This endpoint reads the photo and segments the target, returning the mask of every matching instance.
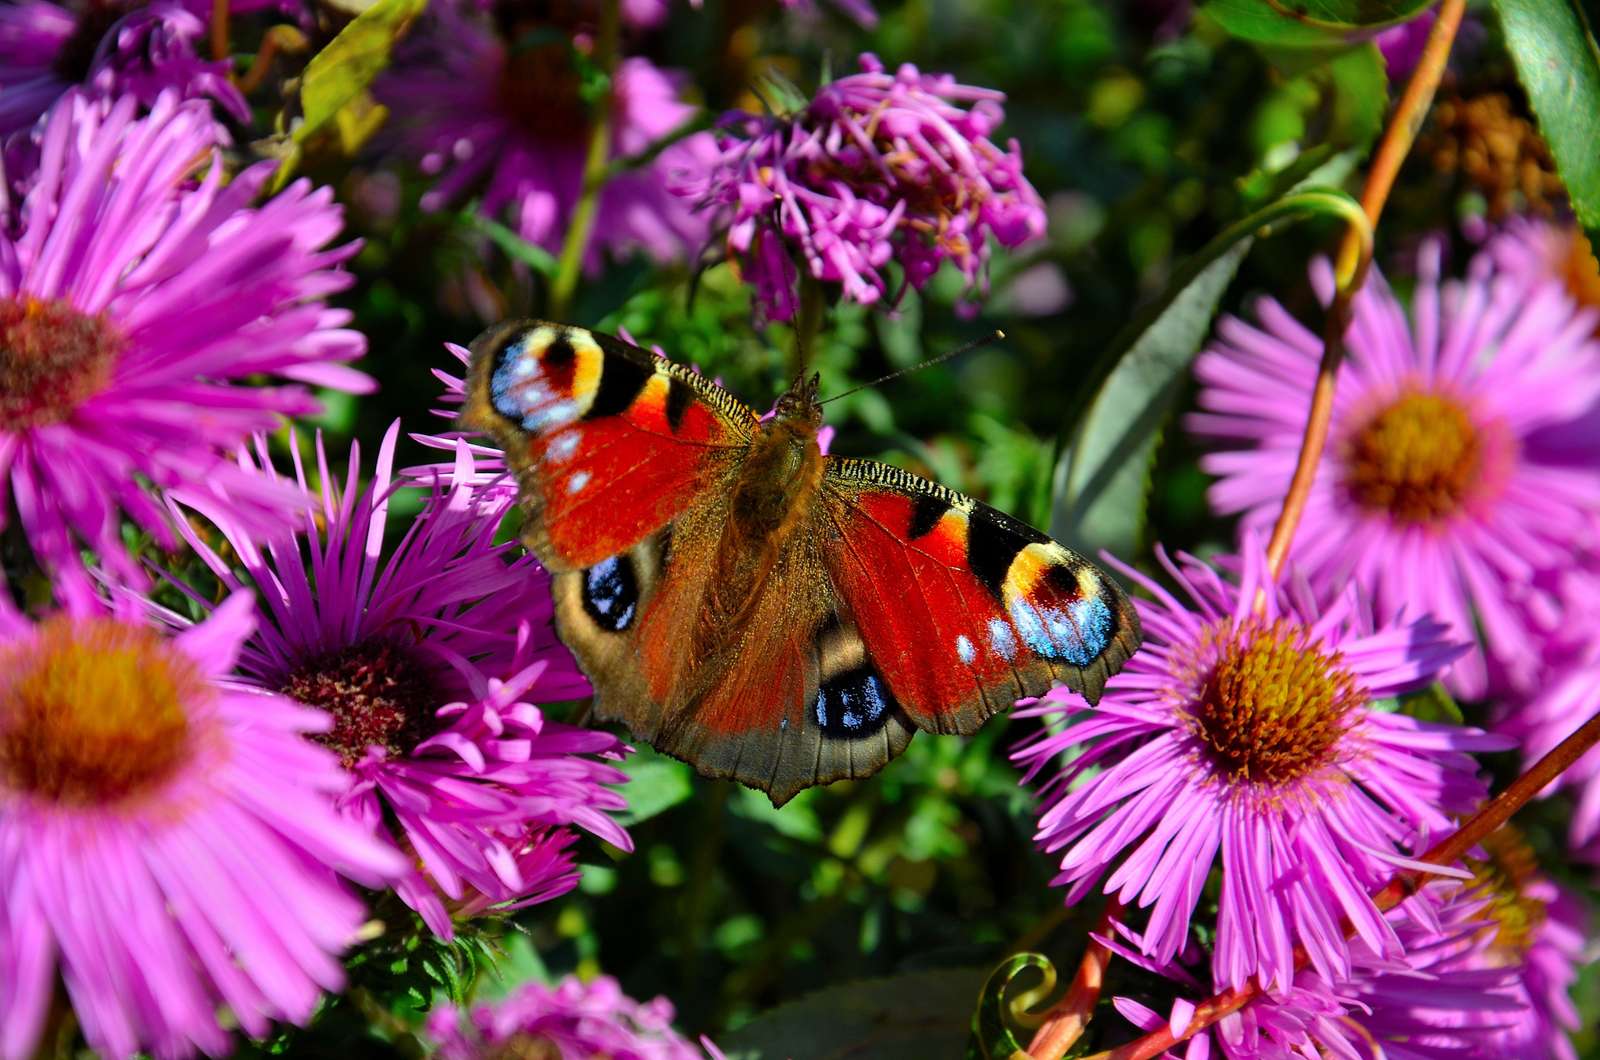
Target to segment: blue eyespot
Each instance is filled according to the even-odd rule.
[[[870,735],[882,728],[895,702],[887,687],[869,666],[862,666],[833,676],[821,683],[814,709],[815,721],[825,735],[848,738],[857,738]]]
[[[1025,644],[1040,657],[1063,660],[1078,667],[1088,666],[1104,650],[1111,637],[1113,623],[1110,609],[1099,596],[1072,600],[1064,608],[1057,606],[1040,607],[1026,600],[1018,600],[1010,607],[1010,617]]]
[[[638,586],[632,565],[624,556],[613,556],[584,571],[582,601],[585,610],[592,620],[602,628],[612,632],[619,632],[629,627],[634,618],[638,602]]]

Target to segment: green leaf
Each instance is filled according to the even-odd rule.
[[[1024,1020],[1018,1017],[1053,991],[1057,977],[1055,967],[1047,957],[1037,953],[1025,952],[1010,956],[994,970],[984,985],[972,1018],[971,1031],[966,1054],[967,1060],[1009,1060],[1018,1054],[1026,1055],[1026,1043],[1015,1034],[1015,1026]],[[1038,969],[1042,979],[1037,985],[1008,999],[1006,995],[1019,974],[1028,969]]]
[[[1545,141],[1549,144],[1575,214],[1596,250],[1600,254],[1600,126],[1600,52],[1582,7],[1567,0],[1494,0],[1507,46]]]
[[[1465,724],[1465,719],[1460,707],[1442,684],[1437,681],[1426,688],[1400,696],[1397,702],[1397,712],[1421,721],[1438,723]]]
[[[496,221],[477,212],[475,207],[464,211],[459,216],[461,222],[486,236],[500,248],[509,258],[522,263],[544,276],[553,276],[557,263],[555,256],[543,248],[524,239],[515,231]]]
[[[1384,60],[1375,45],[1368,43],[1348,50],[1332,58],[1326,67],[1333,86],[1333,127],[1329,133],[1329,139],[1338,144],[1366,148],[1376,140],[1382,129],[1388,105],[1389,80]]]
[[[1211,0],[1201,6],[1201,11],[1235,36],[1261,43],[1287,45],[1318,44],[1336,40],[1351,31],[1399,23],[1415,17],[1432,4],[1435,0]]]
[[[428,0],[378,0],[344,28],[325,48],[309,61],[302,79],[301,96],[302,124],[295,130],[295,139],[302,142],[318,131],[348,104],[360,97],[388,64],[393,46],[412,21],[425,10]]]
[[[1139,543],[1147,497],[1147,482],[1159,435],[1191,363],[1209,331],[1218,303],[1255,237],[1276,225],[1323,214],[1364,221],[1359,205],[1341,190],[1309,188],[1288,195],[1228,227],[1178,270],[1168,288],[1156,302],[1145,308],[1112,344],[1107,357],[1113,365],[1088,408],[1064,436],[1063,450],[1056,469],[1052,535],[1091,554],[1101,549],[1131,553]]]
[[[684,763],[647,749],[642,749],[627,759],[621,767],[629,776],[626,786],[629,808],[617,817],[624,827],[630,827],[666,811],[689,798],[693,790],[690,767]]]
[[[968,1032],[968,1016],[989,969],[983,966],[917,972],[890,978],[841,983],[768,1011],[734,1032],[717,1037],[717,1043],[731,1060],[784,1060],[791,1057],[947,1057],[960,1055]]]

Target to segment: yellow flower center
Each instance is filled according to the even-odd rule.
[[[1327,763],[1345,728],[1345,715],[1366,700],[1352,676],[1341,664],[1339,656],[1327,654],[1308,642],[1305,629],[1281,619],[1269,625],[1251,622],[1237,628],[1228,623],[1212,633],[1217,658],[1189,712],[1193,730],[1207,747],[1212,764],[1235,780],[1279,785],[1300,778]]]
[[[1353,498],[1366,509],[1384,512],[1401,523],[1434,523],[1454,515],[1481,485],[1484,468],[1484,439],[1465,408],[1453,399],[1435,393],[1409,392],[1373,415],[1346,443],[1343,459],[1346,486]]]
[[[190,709],[212,691],[189,658],[152,630],[105,618],[82,620],[57,615],[41,624],[35,639],[0,650],[0,778],[8,788],[69,805],[106,805],[141,793],[167,780],[190,751]]]
[[[400,643],[376,637],[353,646],[309,659],[280,682],[279,690],[288,697],[331,713],[335,725],[315,738],[336,752],[347,769],[359,762],[373,744],[385,748],[392,756],[407,753],[434,732],[434,712],[442,705],[432,670]]]
[[[107,387],[123,340],[102,316],[87,316],[65,301],[27,298],[0,298],[0,429],[23,429],[65,421],[82,402]]]
[[[1467,867],[1475,873],[1470,889],[1487,902],[1484,913],[1493,921],[1495,934],[1492,952],[1508,964],[1520,963],[1546,919],[1546,902],[1524,895],[1524,888],[1537,872],[1537,861],[1533,851],[1514,828],[1504,825],[1482,843],[1488,858],[1482,861],[1468,860]]]

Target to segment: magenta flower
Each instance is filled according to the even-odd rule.
[[[1485,926],[1481,901],[1457,900],[1419,920],[1397,909],[1385,917],[1400,945],[1397,953],[1379,956],[1360,939],[1351,943],[1352,963],[1348,977],[1332,983],[1313,970],[1302,970],[1287,991],[1262,995],[1190,1039],[1183,1054],[1186,1060],[1208,1060],[1215,1053],[1233,1060],[1438,1060],[1545,1055],[1543,1042],[1531,1051],[1504,1051],[1499,1029],[1522,1013],[1515,968],[1496,964],[1490,956],[1494,928]],[[1180,998],[1167,1018],[1128,997],[1113,999],[1118,1011],[1146,1033],[1170,1025],[1181,1034],[1196,1010],[1193,1002]]]
[[[1600,308],[1600,268],[1588,238],[1578,226],[1570,221],[1560,223],[1537,217],[1517,216],[1511,218],[1486,238],[1485,251],[1498,272],[1514,276],[1533,287],[1551,281],[1562,284],[1573,298],[1586,307]]]
[[[1409,314],[1377,275],[1356,299],[1347,362],[1340,374],[1329,441],[1296,540],[1296,558],[1319,591],[1329,592],[1352,580],[1369,591],[1382,621],[1426,613],[1445,623],[1453,639],[1474,642],[1481,624],[1486,650],[1510,663],[1535,657],[1540,647],[1515,606],[1540,571],[1564,567],[1584,543],[1600,503],[1600,344],[1591,338],[1597,314],[1579,310],[1560,287],[1498,274],[1480,257],[1468,279],[1439,285],[1437,247],[1431,246],[1420,256],[1417,286]],[[1197,361],[1202,412],[1187,420],[1192,431],[1235,448],[1203,457],[1202,467],[1219,477],[1209,496],[1217,512],[1244,512],[1244,527],[1261,531],[1276,518],[1296,457],[1322,341],[1271,299],[1261,300],[1256,327],[1230,317],[1219,324],[1216,341]],[[1478,698],[1488,689],[1484,650],[1475,650],[1450,669],[1446,680],[1457,693]],[[1329,268],[1322,262],[1312,277],[1325,301],[1332,288]]]
[[[343,987],[339,955],[352,941],[365,915],[363,904],[337,883],[334,871],[376,887],[405,869],[395,851],[337,815],[331,800],[346,784],[334,757],[301,737],[326,726],[325,716],[227,677],[253,624],[249,593],[233,594],[207,621],[167,640],[138,619],[132,599],[112,611],[93,604],[71,608],[34,625],[10,610],[0,592],[0,1056],[33,1056],[59,975],[90,1047],[103,1055],[225,1053],[231,1048],[217,1012],[224,1005],[247,1034],[263,1035],[273,1019],[308,1020],[322,991]]]
[[[456,451],[461,485],[433,493],[409,530],[385,558],[383,544],[393,482],[397,422],[385,435],[369,489],[359,492],[360,448],[353,447],[343,488],[331,477],[320,439],[316,447],[320,487],[298,533],[263,538],[227,518],[214,520],[243,566],[240,572],[190,530],[189,540],[225,586],[254,585],[260,594],[260,630],[244,647],[238,669],[255,684],[330,712],[335,723],[320,741],[338,753],[350,779],[339,806],[377,835],[390,833],[416,857],[417,866],[396,891],[443,938],[453,933],[446,897],[468,912],[546,900],[576,885],[567,826],[576,825],[623,849],[632,849],[628,836],[608,815],[626,802],[606,786],[623,780],[621,772],[601,761],[620,759],[626,748],[610,734],[553,723],[523,696],[560,701],[588,694],[588,686],[552,632],[548,577],[528,555],[493,539],[507,508],[472,494],[473,461],[464,444]],[[278,477],[263,455],[249,471],[276,483]],[[294,479],[303,492],[312,488],[298,460]]]
[[[1169,962],[1185,944],[1195,906],[1220,853],[1220,914],[1211,969],[1219,989],[1255,978],[1278,993],[1293,985],[1295,944],[1304,946],[1315,970],[1330,982],[1349,978],[1352,957],[1340,921],[1348,916],[1360,940],[1382,957],[1398,952],[1395,934],[1367,896],[1404,864],[1420,833],[1439,834],[1485,795],[1468,752],[1506,747],[1509,741],[1466,728],[1426,724],[1392,711],[1385,698],[1429,683],[1461,650],[1437,623],[1424,619],[1372,628],[1353,589],[1318,609],[1306,595],[1269,582],[1259,541],[1248,535],[1237,585],[1192,558],[1161,562],[1189,599],[1185,603],[1136,571],[1125,572],[1153,594],[1155,602],[1137,601],[1146,642],[1094,710],[1061,688],[1018,714],[1065,722],[1012,753],[1031,778],[1060,766],[1042,786],[1037,841],[1046,852],[1062,854],[1056,884],[1069,885],[1068,902],[1077,902],[1105,879],[1103,891],[1151,910],[1140,948],[1159,963]]]
[[[861,56],[862,71],[825,85],[802,111],[792,116],[727,115],[722,122],[721,155],[707,171],[683,174],[678,190],[715,214],[719,230],[726,231],[727,253],[755,288],[758,307],[766,319],[791,320],[798,309],[796,258],[815,279],[839,284],[844,298],[864,304],[898,299],[907,285],[920,290],[947,259],[964,275],[968,291],[985,289],[991,240],[1012,248],[1043,234],[1046,220],[1042,201],[1022,173],[1020,150],[1014,140],[1003,150],[988,139],[1003,117],[1000,92],[959,84],[949,75],[924,75],[908,63],[890,75],[874,55]],[[886,268],[892,260],[900,265],[904,283],[894,292]]]
[[[27,0],[0,10],[0,136],[29,126],[70,88],[82,84],[84,97],[107,103],[128,94],[149,108],[165,90],[183,97],[212,99],[237,121],[249,122],[250,110],[240,91],[227,79],[231,63],[206,61],[197,54],[205,47],[208,3],[159,0],[144,7],[133,3],[94,3],[67,5],[41,0]]]
[[[473,6],[459,1],[433,5],[433,32],[413,33],[374,92],[392,111],[402,149],[416,156],[424,173],[439,180],[420,200],[424,210],[439,210],[481,188],[480,211],[488,217],[508,214],[523,239],[552,251],[559,249],[581,191],[590,120],[573,51],[587,39],[528,44],[524,40],[564,29],[518,23],[501,36]],[[705,224],[665,188],[665,174],[676,168],[702,164],[714,151],[708,134],[696,134],[666,148],[653,162],[611,176],[600,195],[587,265],[598,268],[604,249],[618,255],[640,250],[657,261],[681,260],[704,241]],[[610,102],[612,158],[639,156],[691,120],[696,109],[680,100],[677,80],[642,57],[624,58],[616,71]]]
[[[275,166],[267,162],[226,179],[218,157],[219,131],[204,105],[163,96],[146,119],[133,118],[134,100],[125,96],[107,113],[73,94],[56,107],[44,124],[39,168],[0,237],[0,433],[0,478],[36,556],[55,576],[57,594],[82,600],[94,594],[78,550],[92,548],[109,576],[139,586],[147,579],[122,542],[123,516],[170,549],[178,543],[151,490],[164,491],[190,507],[260,529],[282,525],[299,503],[293,490],[243,471],[224,454],[255,432],[273,429],[283,416],[314,413],[320,406],[302,385],[256,385],[261,378],[363,391],[371,380],[343,364],[365,352],[363,336],[344,327],[350,315],[320,301],[351,283],[339,266],[356,247],[326,247],[339,231],[342,213],[329,192],[300,181],[258,206],[251,205]],[[188,180],[197,166],[208,166],[198,183]],[[0,495],[0,520],[9,506]]]
[[[491,1054],[567,1057],[603,1057],[613,1060],[718,1060],[723,1055],[706,1039],[702,1039],[703,1052],[672,1031],[674,1008],[664,996],[643,1004],[626,996],[614,979],[603,976],[585,984],[571,975],[552,988],[529,982],[501,1001],[476,1006],[466,1013],[447,1005],[435,1009],[428,1019],[428,1032],[438,1044],[437,1056],[444,1060],[471,1060]]]

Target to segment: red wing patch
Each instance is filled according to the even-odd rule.
[[[680,366],[618,341],[576,328],[535,322],[515,322],[492,330],[475,342],[466,423],[494,434],[520,477],[530,524],[529,540],[544,563],[561,569],[586,567],[628,549],[681,514],[748,440],[757,417],[723,390]]]
[[[904,711],[920,729],[937,732],[969,732],[1020,697],[1041,694],[1057,678],[1096,701],[1104,682],[1138,646],[1138,619],[1122,591],[1092,565],[1040,533],[992,509],[888,465],[842,460],[831,462],[824,490],[835,533],[828,563],[837,596],[859,630],[868,655]]]

